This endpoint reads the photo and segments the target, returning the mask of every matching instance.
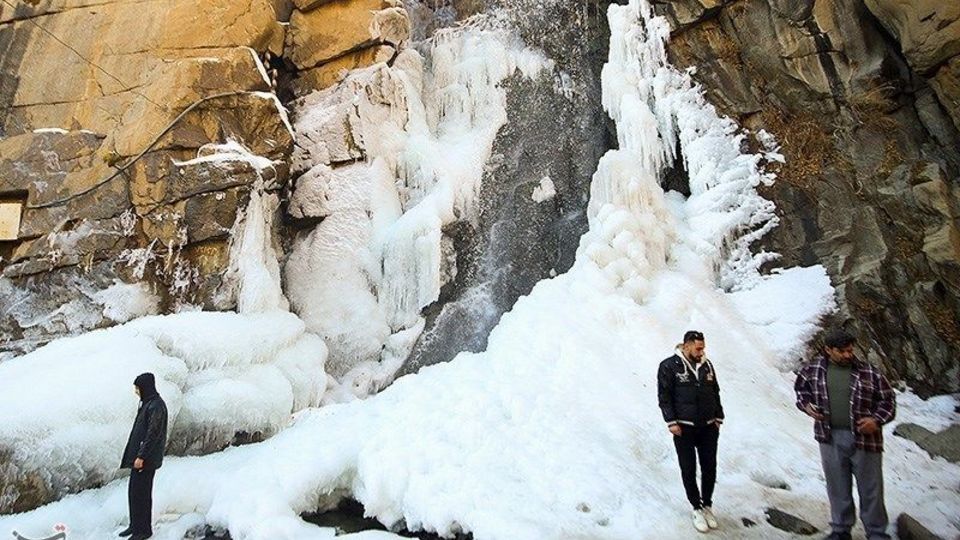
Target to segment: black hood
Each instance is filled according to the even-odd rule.
[[[155,384],[155,376],[151,373],[143,373],[134,379],[134,385],[138,387],[140,391],[140,397],[141,401],[146,401],[155,396],[158,395]]]

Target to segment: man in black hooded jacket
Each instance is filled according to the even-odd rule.
[[[137,415],[124,451],[120,467],[131,469],[128,491],[130,526],[120,533],[120,537],[131,536],[131,540],[144,540],[152,536],[152,487],[156,470],[161,467],[166,443],[167,425],[167,407],[155,388],[155,379],[153,373],[143,373],[134,380],[135,391],[140,396],[140,403]]]
[[[663,418],[673,439],[679,461],[682,479],[688,500],[693,509],[692,517],[694,526],[701,534],[719,526],[712,509],[712,498],[716,477],[717,452],[719,432],[724,416],[716,374],[713,365],[705,356],[705,342],[703,334],[698,331],[687,331],[682,344],[674,355],[662,361],[658,370],[658,399]],[[702,490],[698,489],[696,469],[698,456],[701,470]]]

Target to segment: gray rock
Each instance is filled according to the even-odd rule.
[[[202,524],[193,527],[187,530],[183,538],[185,540],[231,540],[231,537],[228,531],[224,529],[206,524]]]
[[[937,434],[921,426],[910,423],[897,425],[894,431],[894,435],[913,441],[932,456],[941,457],[953,463],[960,463],[960,425],[954,424]]]
[[[778,529],[788,532],[801,535],[808,536],[815,534],[820,530],[811,524],[803,519],[775,508],[767,508],[765,512],[768,523]]]
[[[103,308],[92,299],[94,293],[107,287],[121,276],[109,262],[96,262],[87,271],[79,266],[58,268],[42,274],[10,278],[0,278],[0,320],[0,351],[8,351],[19,355],[33,350],[58,336],[72,335],[110,324],[103,313]]]
[[[477,351],[485,348],[488,333],[521,295],[527,294],[538,281],[565,271],[572,265],[579,239],[587,226],[585,212],[591,178],[599,159],[611,145],[606,116],[600,104],[599,73],[606,56],[605,2],[589,2],[586,7],[556,0],[545,2],[523,0],[516,2],[487,2],[491,7],[503,6],[527,45],[541,49],[559,68],[535,81],[514,76],[506,81],[508,122],[498,134],[481,185],[479,215],[475,226],[461,225],[444,232],[453,239],[456,255],[456,276],[441,291],[441,298],[426,310],[427,326],[400,374],[416,372],[422,366],[449,360],[462,350]],[[552,198],[537,202],[531,194],[545,176],[549,178],[558,193]]]

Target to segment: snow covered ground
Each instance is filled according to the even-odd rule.
[[[731,121],[719,118],[686,76],[667,64],[663,48],[668,31],[643,0],[632,0],[629,5],[610,7],[611,54],[603,75],[605,105],[617,123],[620,147],[603,157],[591,186],[590,231],[582,238],[576,265],[567,273],[540,283],[507,314],[490,336],[488,348],[403,378],[372,398],[299,411],[289,426],[267,441],[200,457],[169,458],[156,477],[154,500],[156,538],[181,538],[186,529],[203,522],[228,528],[236,539],[330,539],[334,532],[305,523],[298,514],[331,505],[349,493],[382,523],[449,534],[468,530],[478,539],[607,539],[688,538],[693,536],[672,443],[656,405],[655,370],[688,328],[703,330],[722,391],[727,420],[721,431],[716,509],[722,526],[711,538],[790,538],[766,524],[763,511],[771,505],[826,527],[828,510],[811,421],[794,408],[790,368],[815,330],[819,317],[833,308],[832,289],[822,267],[788,269],[763,277],[757,270],[771,255],[749,253],[750,242],[777,223],[770,204],[756,193],[757,186],[772,180],[762,171],[762,156],[740,154],[740,135]],[[913,443],[890,435],[885,456],[888,507],[893,518],[905,510],[939,534],[951,539],[960,531],[960,467],[928,456]],[[42,536],[56,523],[68,524],[71,538],[106,538],[126,523],[126,486],[123,478],[27,513],[0,517],[0,529]],[[949,396],[924,402],[903,392],[898,419],[937,429],[960,420]],[[691,174],[691,197],[662,192],[658,184],[662,167],[681,158]],[[89,405],[68,418],[95,426],[102,411],[122,411],[127,402],[109,400],[105,394],[88,393]],[[72,373],[74,382],[93,380],[117,365],[115,386],[126,388],[139,367],[128,358],[106,359],[100,373]],[[42,382],[54,370],[23,370],[19,384]],[[40,411],[3,409],[0,418],[31,417]],[[64,426],[58,448],[68,446],[74,435]],[[51,397],[52,406],[67,408],[73,400],[69,400]],[[250,342],[237,333],[234,346],[241,349]],[[113,454],[104,446],[95,451],[118,458],[122,443]],[[473,28],[476,39],[498,39]],[[181,336],[199,346],[204,336]],[[746,529],[741,517],[759,524]],[[370,533],[366,538],[389,537],[387,533]],[[682,156],[672,155],[678,139]]]

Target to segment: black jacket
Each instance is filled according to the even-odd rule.
[[[724,416],[716,375],[711,362],[707,360],[700,362],[696,369],[696,377],[692,368],[677,353],[661,362],[658,372],[658,401],[664,420],[669,424],[675,423],[700,426],[712,423],[722,423]]]
[[[157,469],[161,467],[166,443],[167,427],[167,409],[165,403],[155,389],[152,375],[148,378],[141,374],[134,383],[140,388],[141,401],[140,406],[121,460],[120,468],[132,468],[136,458],[144,459],[144,469]]]

